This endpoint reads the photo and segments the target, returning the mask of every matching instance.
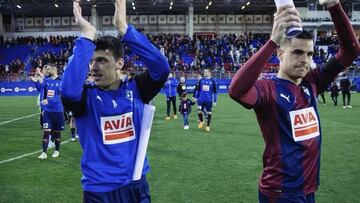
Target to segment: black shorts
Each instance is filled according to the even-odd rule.
[[[119,188],[115,190],[108,192],[94,192],[84,191],[83,194],[83,202],[86,203],[130,203],[134,202],[139,203],[150,203],[151,201],[148,182],[147,181],[145,176],[143,176],[140,180],[131,182],[131,183],[125,186]]]

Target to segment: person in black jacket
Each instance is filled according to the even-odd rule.
[[[340,88],[342,92],[343,104],[343,108],[352,108],[352,106],[350,104],[351,96],[350,92],[350,88],[351,84],[350,81],[346,75],[345,73],[343,76],[344,78],[340,80]],[[347,97],[347,101],[346,103],[346,99]]]
[[[177,87],[177,92],[180,99],[181,101],[181,97],[184,92],[187,93],[185,78],[186,77],[180,77],[180,82]]]
[[[334,106],[337,106],[337,98],[339,93],[339,89],[335,81],[331,84],[333,85],[330,87],[331,95],[331,99],[333,100],[334,104]]]

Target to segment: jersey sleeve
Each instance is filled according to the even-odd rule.
[[[212,86],[213,91],[213,95],[214,103],[217,103],[218,96],[217,93],[217,85],[214,79],[213,81],[213,88]]]
[[[89,69],[89,64],[95,50],[95,44],[91,40],[81,37],[75,41],[75,45],[73,49],[73,55],[69,59],[67,67],[63,75],[62,82],[61,87],[62,85],[62,95],[63,99],[71,101],[80,101],[82,97],[83,87],[84,82],[86,79]]]
[[[316,90],[315,94],[317,95],[327,90],[327,87],[332,83],[330,82],[334,81],[338,74],[345,68],[340,62],[340,61],[335,58],[332,58],[326,63],[321,67],[316,69],[311,70],[305,77],[310,83],[315,84]]]
[[[139,86],[139,91],[143,102],[145,103],[149,103],[159,92],[164,86],[165,81],[156,81],[152,79],[148,71],[148,70],[143,73],[135,76],[134,79],[136,81],[138,88]]]
[[[44,82],[40,83],[38,80],[36,83],[35,81],[35,86],[38,92],[39,90],[39,93],[42,89],[44,85]]]
[[[160,91],[167,79],[170,71],[169,65],[166,59],[154,45],[141,33],[136,30],[133,26],[129,25],[125,35],[123,36],[122,41],[127,45],[134,50],[135,53],[139,56],[141,61],[145,64],[148,69],[146,72],[136,77],[135,78],[142,100],[146,103],[148,102]]]
[[[196,83],[193,95],[194,98],[198,98],[200,93],[200,80]]]
[[[277,45],[270,39],[263,47],[244,64],[242,68],[237,71],[230,84],[229,90],[229,94],[231,98],[247,108],[251,108],[253,106],[257,103],[259,94],[258,93],[258,88],[255,87],[255,84],[261,72],[277,47]]]
[[[81,96],[81,99],[78,101],[73,101],[62,98],[63,106],[64,104],[65,109],[69,110],[73,113],[74,117],[76,117],[80,116],[84,113],[86,109],[87,93],[88,87],[86,86],[84,86]]]
[[[347,67],[351,65],[353,61],[357,58],[360,52],[360,48],[359,41],[357,38],[353,28],[347,16],[340,3],[339,3],[334,6],[330,8],[329,9],[330,14],[333,21],[338,36],[339,42],[339,49],[335,56],[336,59],[345,67]]]
[[[181,96],[180,94],[181,92],[181,84],[179,83],[176,88],[178,95]]]

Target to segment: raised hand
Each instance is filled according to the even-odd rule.
[[[319,2],[321,5],[325,5],[328,9],[329,8],[339,3],[341,1],[339,0],[319,0]]]
[[[286,29],[289,27],[301,27],[301,21],[302,23],[300,16],[298,12],[293,6],[287,5],[283,6],[278,9],[275,15],[274,23],[271,36],[271,40],[275,42],[275,43],[279,45],[285,40],[286,36]]]
[[[83,37],[93,40],[95,39],[96,32],[96,28],[83,18],[82,14],[82,10],[79,4],[79,1],[74,1],[73,4],[73,13],[75,18],[75,22],[79,25],[81,33],[82,33]]]
[[[120,35],[124,35],[126,32],[128,26],[126,20],[126,0],[115,0],[115,7],[114,20],[114,24],[117,28]]]
[[[30,76],[30,78],[33,82],[37,82],[38,81],[36,77],[32,76]]]

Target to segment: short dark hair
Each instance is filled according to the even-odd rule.
[[[301,33],[292,38],[286,38],[284,42],[279,46],[281,47],[282,45],[289,44],[292,40],[293,39],[295,38],[300,39],[309,40],[313,40],[313,34],[310,32],[306,30],[303,30]]]
[[[314,37],[312,33],[306,30],[303,30],[301,33],[294,37],[300,39],[304,39],[313,40]]]
[[[96,48],[95,51],[100,50],[104,50],[108,49],[108,50],[112,51],[113,55],[115,59],[123,58],[124,56],[124,46],[122,42],[118,38],[111,36],[100,36],[102,37],[98,37],[95,41]]]

